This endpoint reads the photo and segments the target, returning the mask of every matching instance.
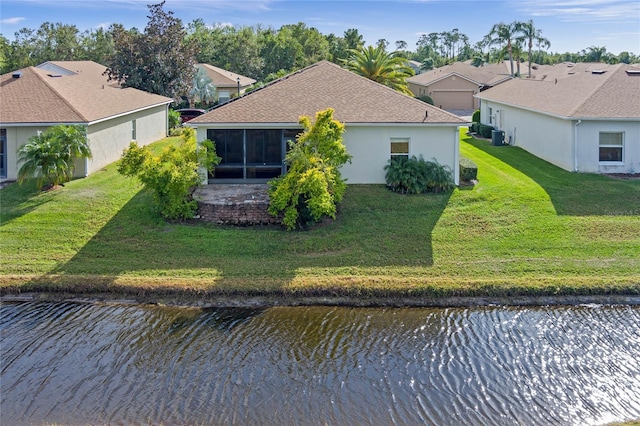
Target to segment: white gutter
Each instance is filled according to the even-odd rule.
[[[574,172],[578,172],[579,171],[578,162],[578,126],[581,124],[582,120],[580,119],[575,123],[574,128]]]

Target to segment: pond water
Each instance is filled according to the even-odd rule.
[[[7,425],[34,424],[99,424],[380,425],[385,424],[484,425],[598,424],[640,418],[640,306],[610,306],[429,308],[279,307],[263,309],[203,309],[148,306],[29,302],[0,304],[1,384],[0,422]]]

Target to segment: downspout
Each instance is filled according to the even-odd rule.
[[[459,150],[460,134],[461,126],[457,126],[455,131],[454,146],[454,164],[453,173],[454,183],[456,186],[460,184],[459,177],[459,170],[460,154]]]
[[[581,123],[580,119],[575,123],[574,128],[574,172],[578,172],[579,171],[578,162],[578,127]]]

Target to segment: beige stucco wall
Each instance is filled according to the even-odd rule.
[[[139,145],[143,146],[156,141],[166,136],[168,127],[167,108],[165,104],[156,107],[98,123],[89,126],[88,132],[93,158],[87,161],[87,171],[82,164],[76,164],[76,175],[82,176],[92,173],[119,159],[124,149],[128,147],[132,139],[132,120],[136,119],[136,141]]]
[[[18,172],[20,166],[17,162],[17,149],[24,144],[29,138],[38,134],[38,131],[43,131],[47,129],[47,127],[1,127],[6,129],[7,143],[7,174],[6,178],[9,180],[16,180]]]
[[[452,75],[425,86],[409,82],[408,86],[411,92],[417,97],[423,95],[429,95],[433,100],[435,106],[445,109],[452,107],[449,98],[452,92],[459,94],[464,94],[469,101],[471,108],[477,108],[478,104],[478,100],[474,99],[473,95],[479,93],[479,88],[477,84],[458,76]]]
[[[123,150],[131,143],[132,131],[132,120],[136,118],[137,143],[145,146],[166,136],[168,127],[167,106],[163,105],[90,125],[87,131],[93,158],[89,160],[78,160],[75,164],[75,177],[82,177],[94,172],[119,159]],[[37,135],[38,131],[45,131],[48,126],[3,126],[7,131],[7,180],[15,180],[20,166],[17,162],[17,150],[31,137]]]

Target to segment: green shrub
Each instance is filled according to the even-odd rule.
[[[469,132],[472,133],[477,133],[478,129],[478,123],[474,122],[473,121],[469,127]]]
[[[469,182],[473,180],[477,180],[477,175],[478,169],[476,164],[471,160],[465,157],[460,157],[459,166],[459,178],[461,182]]]
[[[487,125],[480,123],[478,125],[478,132],[482,138],[491,138],[492,136],[492,131],[495,129],[491,126]]]
[[[160,156],[154,156],[147,147],[140,147],[134,141],[124,152],[117,165],[117,169],[120,174],[130,177],[136,177],[143,183],[145,187],[153,191],[154,199],[162,215],[168,219],[185,219],[194,217],[197,207],[197,203],[191,196],[193,187],[198,186],[203,179],[198,170],[199,165],[209,171],[222,160],[215,153],[215,147],[213,142],[208,140],[203,142],[196,149],[195,132],[192,128],[185,128],[182,133],[182,143],[178,146],[171,146],[164,150]]]
[[[433,100],[430,96],[426,95],[421,95],[416,98],[431,105],[434,105],[434,101]]]
[[[472,122],[476,123],[480,123],[481,119],[480,114],[480,110],[478,109],[479,110],[475,110],[472,116]]]
[[[336,218],[337,203],[342,200],[346,189],[346,184],[339,171],[340,167],[350,161],[351,157],[342,142],[342,135],[344,131],[344,125],[333,118],[333,108],[316,113],[316,122],[312,125],[309,117],[303,116],[299,122],[305,129],[295,142],[290,142],[291,147],[286,156],[288,170],[285,175],[268,181],[270,202],[268,212],[275,216],[283,215],[282,223],[290,230],[297,228],[303,229],[325,217]]]
[[[421,157],[418,159],[414,155],[411,158],[399,157],[391,159],[385,167],[386,172],[385,177],[387,185],[392,191],[400,193],[415,194],[427,192],[442,192],[450,189],[454,187],[451,171],[449,167],[441,165],[434,159],[431,161],[426,161]]]
[[[170,131],[177,128],[181,127],[182,122],[181,119],[180,113],[177,111],[169,108],[168,115],[169,129]]]

